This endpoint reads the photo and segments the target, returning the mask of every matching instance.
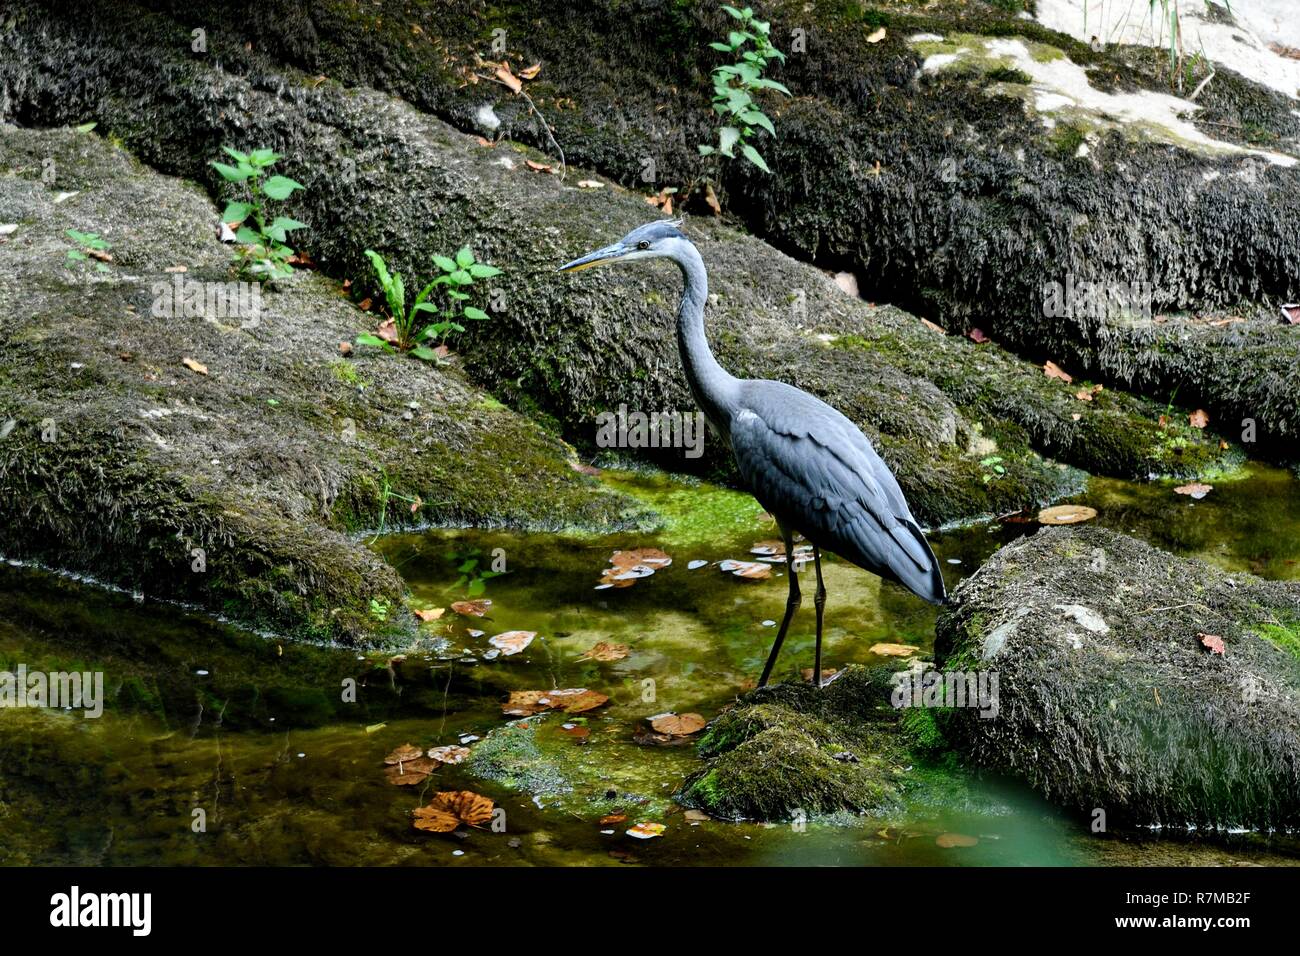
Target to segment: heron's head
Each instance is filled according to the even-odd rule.
[[[630,232],[616,243],[594,251],[560,267],[559,271],[577,271],[606,263],[629,261],[640,259],[672,257],[673,253],[681,244],[689,242],[679,228],[682,220],[662,220],[643,225]]]

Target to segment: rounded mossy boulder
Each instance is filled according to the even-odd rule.
[[[687,779],[676,796],[680,803],[720,818],[787,821],[840,812],[886,812],[900,808],[904,768],[910,761],[904,740],[896,732],[896,715],[889,702],[891,669],[850,666],[820,691],[809,684],[782,684],[752,691],[711,723],[698,745],[706,765]]]
[[[1101,809],[1112,823],[1283,828],[1300,822],[1300,583],[1265,581],[1166,553],[1101,527],[1049,528],[1005,547],[958,587],[938,623],[936,654],[947,671],[990,670],[998,675],[998,708],[991,718],[961,707],[945,714],[943,733],[971,762],[1024,779],[1051,800],[1094,816]]]

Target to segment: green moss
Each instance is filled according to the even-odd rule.
[[[1260,624],[1253,628],[1254,633],[1267,640],[1280,649],[1300,659],[1300,619],[1284,623],[1273,621]]]

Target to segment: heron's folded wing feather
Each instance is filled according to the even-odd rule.
[[[858,429],[828,406],[823,406],[832,416],[818,416],[819,421],[800,420],[795,407],[764,418],[745,408],[732,419],[731,442],[740,471],[760,501],[772,510],[800,516],[808,533],[841,542],[846,557],[863,559],[879,567],[890,567],[900,551],[920,572],[933,565],[933,555],[915,524],[894,478]]]

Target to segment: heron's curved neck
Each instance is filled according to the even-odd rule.
[[[738,380],[723,369],[714,357],[708,344],[704,324],[704,307],[707,300],[707,276],[702,259],[694,245],[688,242],[680,242],[672,257],[682,271],[685,282],[683,295],[678,314],[677,335],[680,354],[687,380],[696,401],[714,427],[721,431],[734,413],[737,399]]]

